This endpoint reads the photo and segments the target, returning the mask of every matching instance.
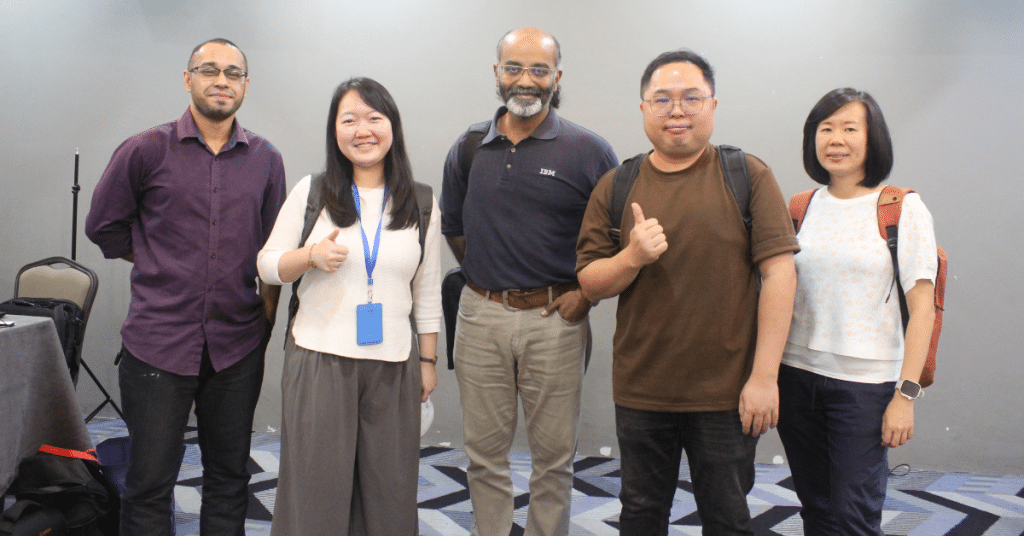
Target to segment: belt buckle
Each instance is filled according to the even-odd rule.
[[[541,307],[552,302],[554,298],[552,286],[549,286],[544,289],[547,293],[547,300],[546,304],[532,306],[527,296],[533,296],[535,293],[529,293],[521,289],[507,289],[502,291],[502,303],[505,308],[510,311],[525,310]],[[524,294],[523,296],[514,296],[512,297],[522,301],[523,308],[517,308],[509,304],[508,298],[510,292]]]

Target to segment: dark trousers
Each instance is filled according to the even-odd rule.
[[[635,410],[616,405],[616,428],[621,455],[620,534],[629,536],[666,535],[674,496],[676,491],[682,452],[685,451],[689,464],[694,496],[704,535],[753,535],[746,496],[754,486],[754,461],[757,439],[743,434],[738,411],[676,413]]]
[[[203,474],[200,533],[211,536],[244,536],[250,474],[247,468],[251,440],[253,416],[262,385],[266,339],[253,352],[237,363],[219,372],[214,371],[205,346],[199,376],[181,376],[158,369],[139,360],[124,349],[118,372],[122,406],[132,444],[122,505],[120,532],[122,536],[161,536],[174,534],[171,502],[180,467],[184,435],[191,407],[195,404]]]
[[[844,381],[783,365],[779,372],[780,416],[778,430],[791,468],[795,490],[802,505],[801,513],[805,535],[881,535],[881,519],[888,473],[887,447],[881,445],[881,432],[883,415],[894,393],[894,382],[872,384]]]

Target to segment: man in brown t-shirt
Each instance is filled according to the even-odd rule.
[[[752,534],[746,496],[755,483],[753,463],[757,437],[776,425],[778,417],[777,373],[790,322],[796,282],[793,255],[799,249],[783,197],[769,167],[749,154],[751,227],[749,234],[719,165],[718,149],[709,143],[717,105],[712,68],[701,56],[687,50],[664,53],[648,66],[640,83],[645,131],[654,148],[645,158],[629,195],[622,223],[610,221],[609,209],[614,171],[603,176],[589,201],[577,248],[577,271],[585,296],[593,301],[620,294],[613,348],[613,393],[622,466],[620,533],[625,534],[666,534],[682,452],[686,451],[696,503],[705,534]],[[615,225],[622,229],[621,251],[612,241],[608,232]]]

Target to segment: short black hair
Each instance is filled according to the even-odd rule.
[[[640,90],[641,99],[643,99],[648,86],[655,70],[667,64],[681,62],[693,64],[701,70],[704,78],[711,90],[712,96],[714,96],[715,92],[714,70],[708,62],[700,55],[688,49],[681,49],[663,53],[650,62],[642,76]]]
[[[823,96],[812,109],[805,122],[802,148],[804,168],[813,181],[826,185],[830,185],[830,174],[820,163],[817,156],[816,137],[818,125],[848,103],[861,102],[866,110],[867,132],[867,144],[864,168],[865,176],[860,186],[872,188],[882,183],[889,175],[893,166],[893,152],[890,134],[880,107],[872,96],[866,92],[847,87],[835,89]]]
[[[230,46],[237,49],[242,54],[244,65],[242,66],[244,70],[248,71],[247,59],[244,52],[234,43],[224,38],[214,38],[205,41],[197,45],[193,50],[189,58],[187,69],[193,68],[192,61],[199,49],[205,45],[211,43],[215,43]]]

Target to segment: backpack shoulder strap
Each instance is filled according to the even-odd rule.
[[[737,147],[729,145],[718,145],[718,152],[721,168],[726,182],[733,195],[738,206],[748,235],[750,235],[752,227],[752,216],[750,210],[751,184],[746,158],[746,153]]]
[[[811,201],[817,189],[812,189],[796,194],[790,199],[789,210],[794,226],[794,230],[798,233]]]
[[[303,243],[308,239],[322,209],[321,195],[320,196],[324,174],[316,174],[311,177],[310,185],[304,217],[303,229],[296,247],[302,247]],[[302,278],[300,277],[292,283],[292,294],[289,302],[288,311],[288,317],[286,327],[289,334],[291,330],[291,326],[299,306],[299,299],[297,293]],[[287,345],[287,335],[286,337],[285,345]]]
[[[308,239],[322,209],[320,194],[322,186],[323,174],[312,176],[310,183],[310,188],[307,199],[307,203],[304,215],[304,223],[302,232],[298,243],[296,247],[301,247],[304,242]]]
[[[471,125],[468,129],[462,141],[459,153],[459,163],[464,177],[468,180],[469,173],[477,150],[481,142],[489,130],[491,121],[484,121]]]
[[[634,183],[646,153],[641,153],[624,161],[616,169],[614,173],[611,198],[609,206],[609,211],[611,226],[609,234],[617,248],[621,248],[621,223],[625,208],[626,201]]]
[[[877,206],[877,214],[878,226],[881,237],[885,240],[892,260],[894,279],[894,283],[897,289],[904,332],[907,328],[909,320],[909,311],[904,290],[900,280],[899,267],[897,254],[898,242],[898,225],[901,213],[903,199],[906,194],[913,192],[913,189],[885,186],[880,193]]]
[[[422,264],[425,252],[425,239],[432,212],[433,199],[432,198],[432,187],[426,184],[414,181],[414,190],[417,207],[418,217],[418,237],[420,248],[420,254],[418,266]],[[412,342],[411,352],[418,352],[418,341],[414,313],[411,309],[409,317],[413,335]],[[410,292],[414,293],[412,280],[410,280]]]
[[[879,196],[877,214],[878,212],[878,225],[880,236],[888,241],[889,237],[887,228],[891,227],[898,227],[898,223],[901,215],[902,203],[905,196],[915,191],[908,188],[902,188],[888,185],[884,187]]]
[[[420,247],[420,256],[419,263],[422,263],[425,249],[425,239],[432,213],[433,197],[431,186],[420,182],[414,182],[414,187],[415,195],[419,217],[418,224],[418,235]]]

